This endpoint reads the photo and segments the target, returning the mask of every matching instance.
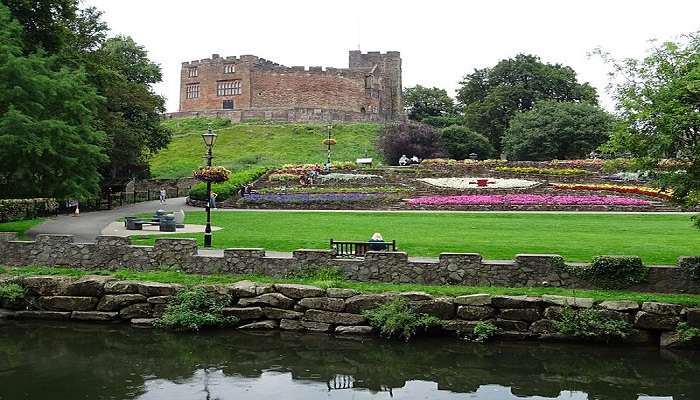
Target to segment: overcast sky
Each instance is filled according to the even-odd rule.
[[[115,34],[130,35],[148,50],[150,58],[162,66],[164,80],[154,90],[167,97],[167,111],[178,111],[180,62],[211,57],[212,52],[224,56],[252,54],[286,65],[347,67],[349,50],[376,51],[400,50],[403,62],[403,86],[419,85],[443,87],[453,96],[461,78],[475,69],[494,65],[499,60],[524,52],[538,55],[545,61],[569,65],[578,72],[580,80],[592,83],[603,97],[609,68],[597,59],[589,59],[586,54],[598,46],[618,57],[640,57],[649,46],[649,39],[667,40],[700,29],[700,0],[648,0],[494,0],[476,1],[438,0],[424,1],[354,0],[275,1],[267,0],[240,1],[188,0],[85,0],[84,5],[93,5],[104,12],[104,18]],[[610,100],[603,98],[605,105],[610,108]]]

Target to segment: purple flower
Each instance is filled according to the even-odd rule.
[[[312,203],[335,202],[352,202],[374,200],[383,196],[381,194],[373,193],[281,193],[277,194],[254,194],[246,195],[243,199],[248,202],[262,202],[285,203]]]
[[[506,195],[473,195],[451,196],[428,196],[409,199],[408,203],[412,205],[527,205],[607,205],[630,206],[645,206],[650,204],[649,201],[618,196],[574,195],[545,195],[523,194],[508,194]]]

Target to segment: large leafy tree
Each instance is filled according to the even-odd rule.
[[[0,197],[20,197],[49,196],[61,198],[89,196],[98,190],[100,179],[99,168],[106,160],[102,147],[104,135],[95,128],[96,109],[100,99],[95,90],[88,82],[84,71],[62,67],[56,56],[50,56],[41,51],[24,55],[22,43],[22,27],[11,15],[7,7],[0,3],[0,161]]]
[[[441,132],[449,157],[453,159],[461,160],[470,158],[470,154],[476,154],[478,159],[489,159],[493,154],[494,150],[486,137],[474,132],[463,126],[454,125],[444,128]]]
[[[479,69],[468,75],[460,82],[457,98],[463,108],[466,125],[473,130],[488,137],[494,147],[500,151],[502,147],[502,137],[509,125],[511,118],[518,112],[530,110],[537,101],[543,100],[587,102],[597,104],[597,96],[594,88],[587,83],[579,83],[575,72],[572,68],[558,64],[544,63],[535,55],[518,54],[515,58],[503,60],[491,68]]]
[[[599,52],[614,68],[616,76],[613,80],[619,111],[626,124],[613,135],[608,147],[614,151],[627,150],[637,157],[639,167],[653,172],[662,186],[673,187],[676,199],[683,202],[693,195],[700,195],[700,31],[686,36],[682,41],[663,43],[651,49],[642,60],[630,59],[616,61],[606,54]],[[677,157],[685,160],[687,164],[675,171],[664,171],[659,168],[661,159]]]
[[[537,103],[532,110],[518,113],[512,118],[503,139],[504,153],[509,160],[540,160],[585,158],[589,153],[608,140],[613,129],[614,123],[614,117],[597,106],[587,103],[545,101]]]
[[[446,90],[435,87],[430,88],[419,85],[413,87],[405,88],[403,94],[403,99],[406,113],[411,120],[420,121],[427,117],[438,117],[450,115],[454,113],[454,100],[448,95]]]

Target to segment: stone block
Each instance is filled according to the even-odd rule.
[[[401,292],[397,294],[397,298],[398,297],[404,298],[411,301],[432,300],[433,300],[433,296],[430,295],[424,292],[420,292],[416,291],[414,292]]]
[[[153,327],[156,320],[155,318],[135,318],[130,320],[130,322],[133,327],[142,328],[151,328]]]
[[[31,276],[22,278],[21,285],[31,294],[42,296],[55,296],[65,294],[65,289],[73,280],[72,278],[59,276]]]
[[[304,314],[303,312],[269,307],[263,307],[262,311],[266,318],[271,319],[282,319],[293,320],[302,318]]]
[[[687,309],[686,316],[687,321],[689,325],[696,328],[700,328],[700,308],[690,308],[692,309]]]
[[[366,322],[366,318],[362,315],[347,313],[332,312],[319,310],[309,309],[304,315],[303,319],[306,321],[322,322],[327,324],[350,325],[359,325]]]
[[[156,296],[152,297],[149,297],[147,300],[148,303],[153,304],[167,304],[175,297],[171,296]]]
[[[129,305],[139,303],[143,303],[147,301],[146,296],[139,294],[122,294],[118,295],[106,295],[102,297],[97,305],[97,311],[116,311]]]
[[[517,308],[515,309],[501,309],[499,315],[500,318],[507,320],[513,320],[531,322],[537,321],[541,318],[541,314],[539,308]]]
[[[307,331],[312,332],[328,332],[330,329],[330,324],[321,322],[311,321],[306,321],[302,320],[301,323],[302,327]]]
[[[416,307],[416,312],[433,316],[440,319],[452,319],[455,315],[455,306],[451,298],[436,298],[438,299],[430,300],[412,301],[411,304]]]
[[[614,311],[618,311],[622,312],[629,311],[636,311],[640,308],[639,304],[635,301],[621,300],[616,301],[604,301],[598,305],[602,308]]]
[[[677,304],[673,304],[654,302],[643,302],[641,308],[644,312],[657,314],[664,315],[680,315],[683,309],[683,306]]]
[[[173,296],[181,286],[181,285],[152,282],[126,281],[112,281],[105,284],[105,293],[112,294],[140,294],[147,297],[162,296]]]
[[[152,305],[145,303],[139,303],[137,304],[133,304],[123,308],[119,312],[120,318],[125,319],[152,318],[153,312]]]
[[[642,311],[640,311],[636,314],[634,323],[635,327],[643,329],[662,330],[675,330],[676,326],[680,321],[680,317],[672,315],[663,315]]]
[[[337,298],[343,298],[343,299],[352,297],[360,294],[361,293],[357,291],[352,289],[336,288],[329,288],[325,290],[328,297]]]
[[[454,320],[444,320],[440,322],[441,328],[446,331],[451,332],[455,332],[461,334],[473,334],[474,328],[478,322],[476,321]]]
[[[279,327],[281,330],[294,331],[300,331],[304,329],[300,320],[294,320],[282,319],[280,322]]]
[[[464,305],[458,307],[457,312],[457,317],[464,320],[471,320],[469,321],[482,320],[492,318],[495,314],[495,309],[490,306],[478,306]]]
[[[567,297],[568,296],[547,295],[543,295],[542,298],[545,304],[550,304],[562,306],[567,306],[575,308],[592,308],[594,304],[593,298]]]
[[[310,297],[317,297],[321,296],[325,294],[325,290],[317,287],[307,285],[295,284],[275,284],[274,289],[278,292],[290,298],[295,299],[300,299]]]
[[[294,300],[285,296],[280,293],[267,293],[255,297],[249,298],[241,298],[237,304],[241,307],[246,307],[258,305],[264,306],[268,306],[278,308],[291,309],[294,305]]]
[[[71,319],[90,321],[111,321],[117,319],[119,312],[111,312],[89,311],[74,311],[71,315]]]
[[[317,297],[315,298],[304,298],[298,301],[298,305],[307,309],[315,309],[340,312],[344,310],[345,306],[345,301],[340,298]]]
[[[533,322],[530,326],[530,331],[535,334],[545,334],[557,332],[555,326],[552,320],[546,319],[542,319]]]
[[[256,296],[256,283],[251,281],[246,280],[244,281],[240,281],[228,286],[229,291],[232,296],[238,298],[243,298],[252,297]]]
[[[13,314],[13,318],[18,319],[27,319],[50,320],[66,320],[70,318],[71,312],[45,311],[17,311]]]
[[[373,309],[394,297],[387,294],[363,294],[348,298],[345,303],[346,304],[345,308],[346,312],[355,313],[360,313],[366,310]]]
[[[468,295],[458,296],[454,298],[454,303],[459,305],[474,306],[480,306],[491,305],[491,295],[485,294],[474,294]]]
[[[94,309],[98,301],[98,299],[94,297],[72,296],[45,296],[39,298],[38,301],[39,305],[44,309],[61,311],[86,311]]]
[[[537,297],[519,296],[492,296],[492,305],[498,308],[534,308],[542,305],[543,303],[542,299]]]
[[[263,311],[261,307],[230,307],[224,308],[222,310],[223,315],[228,317],[233,316],[241,320],[251,320],[258,319],[263,317]]]
[[[499,319],[494,320],[494,325],[503,330],[503,331],[507,331],[524,332],[528,330],[529,326],[527,322],[516,320],[508,320],[499,318]]]
[[[278,321],[272,320],[267,320],[261,321],[251,323],[244,325],[238,327],[238,329],[251,330],[269,330],[276,329],[279,325]]]
[[[108,276],[91,275],[79,278],[79,279],[68,284],[65,290],[65,294],[73,296],[78,296],[101,297],[104,292],[104,285],[108,282],[116,280],[115,278]]]
[[[368,335],[373,332],[373,328],[370,326],[337,326],[334,331],[335,334],[342,335]]]

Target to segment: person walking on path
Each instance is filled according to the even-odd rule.
[[[167,193],[165,189],[161,187],[159,195],[160,203],[162,205],[166,204],[166,199]]]
[[[215,192],[211,192],[210,199],[210,208],[211,208],[215,210],[217,209],[216,203],[216,199],[217,195]]]

